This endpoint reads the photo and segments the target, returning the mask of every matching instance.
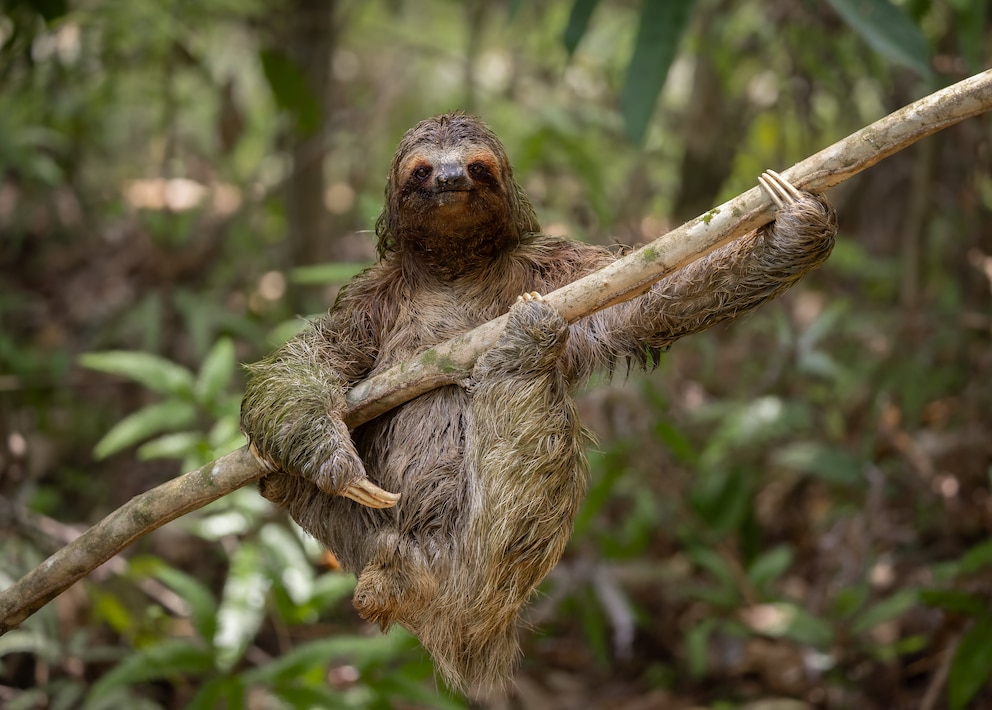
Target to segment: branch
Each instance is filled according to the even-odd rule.
[[[0,594],[0,635],[15,627],[35,611],[142,535],[258,479],[264,472],[244,447],[135,497]],[[772,203],[757,186],[602,269],[544,296],[570,322],[646,292],[652,284],[695,260],[773,219]],[[988,70],[912,103],[795,165],[782,175],[798,188],[821,193],[917,141],[961,121],[992,110],[992,70]],[[460,381],[469,374],[476,359],[494,344],[505,323],[504,315],[355,386],[348,395],[347,423],[353,428],[431,389]]]

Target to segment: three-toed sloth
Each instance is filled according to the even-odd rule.
[[[645,294],[569,324],[539,297],[612,262],[618,255],[609,249],[543,234],[531,204],[514,180],[505,150],[493,132],[477,118],[455,112],[422,121],[402,137],[386,185],[384,210],[377,223],[379,261],[344,287],[331,310],[263,361],[251,366],[240,421],[253,451],[268,470],[259,487],[265,497],[283,507],[358,577],[353,603],[362,617],[385,628],[397,621],[417,635],[449,683],[477,692],[506,683],[519,652],[515,626],[521,607],[562,555],[586,487],[586,432],[578,420],[571,392],[598,368],[610,368],[620,359],[646,366],[676,339],[745,313],[790,287],[829,256],[836,231],[836,215],[826,202],[766,173],[762,183],[779,206],[775,222],[715,251],[657,283]],[[355,383],[509,311],[509,322],[497,345],[479,360],[467,385],[435,389],[349,432],[341,418],[347,392]]]

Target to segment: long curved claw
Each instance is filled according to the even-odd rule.
[[[392,507],[399,501],[401,495],[389,492],[377,486],[367,479],[362,479],[349,485],[340,495],[351,499],[367,507],[381,509]]]
[[[789,205],[794,203],[802,198],[802,193],[776,172],[772,170],[766,170],[758,179],[759,183],[775,204],[778,209],[782,209]]]

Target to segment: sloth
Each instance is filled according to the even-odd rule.
[[[514,179],[507,155],[497,136],[479,118],[451,112],[422,121],[405,134],[396,151],[386,185],[384,209],[376,224],[379,261],[343,287],[330,311],[261,362],[250,366],[240,422],[252,452],[266,469],[259,491],[335,554],[344,568],[358,576],[352,602],[361,616],[385,629],[397,622],[416,634],[450,685],[478,696],[507,685],[520,652],[516,628],[521,608],[562,555],[586,489],[588,435],[579,420],[571,393],[597,369],[609,371],[620,361],[648,368],[675,340],[744,314],[786,290],[830,255],[836,230],[836,214],[824,199],[798,190],[771,171],[758,178],[777,206],[776,220],[666,277],[643,295],[568,324],[541,296],[615,261],[616,250],[543,234],[531,204]],[[349,432],[342,419],[348,390],[358,382],[507,312],[509,322],[494,347],[480,358],[467,382],[435,389]]]

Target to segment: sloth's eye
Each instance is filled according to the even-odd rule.
[[[474,177],[482,177],[488,175],[489,172],[485,164],[478,162],[474,162],[468,166],[468,170],[470,174]]]
[[[424,180],[430,175],[432,171],[430,167],[425,165],[421,165],[412,172],[412,176],[418,180]]]

